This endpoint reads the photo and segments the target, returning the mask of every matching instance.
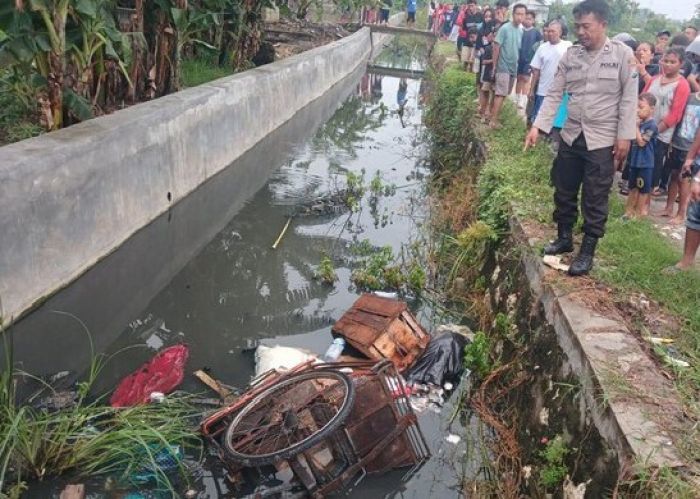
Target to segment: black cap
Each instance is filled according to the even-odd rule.
[[[667,30],[661,30],[663,31],[659,31],[656,36],[658,37],[664,35],[668,36],[669,37],[671,36],[671,32]]]

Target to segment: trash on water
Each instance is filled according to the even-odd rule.
[[[449,434],[445,439],[447,442],[455,445],[459,443],[461,441],[461,437],[457,435],[453,434]]]
[[[361,479],[367,474],[385,472],[395,468],[411,467],[415,469],[429,457],[429,451],[407,396],[408,389],[394,365],[389,360],[315,363],[313,359],[283,372],[268,371],[259,378],[233,403],[207,418],[201,425],[201,431],[215,448],[234,481],[235,497],[251,497],[263,488],[281,493],[303,490],[311,497],[323,497]],[[271,466],[278,470],[272,475],[263,471]],[[281,430],[287,438],[278,438]]]
[[[152,392],[170,393],[181,384],[184,378],[184,368],[189,354],[187,345],[175,345],[159,352],[152,359],[137,370],[122,380],[112,395],[110,401],[111,407],[125,407],[149,403]]]
[[[375,291],[374,291],[373,294],[380,297],[390,299],[394,299],[394,300],[398,299],[398,293],[396,292]]]
[[[345,340],[342,338],[335,338],[332,343],[327,350],[322,359],[326,362],[334,362],[338,360],[342,354],[345,347]]]
[[[269,371],[286,371],[300,364],[310,361],[318,361],[318,358],[312,353],[301,349],[276,345],[277,346],[271,347],[260,345],[256,348],[255,355],[255,361],[256,365],[255,374],[256,378]]]
[[[37,409],[52,411],[57,411],[73,407],[76,405],[79,398],[77,391],[61,390],[56,390],[49,395],[38,400],[32,401],[32,406]]]
[[[193,373],[195,377],[212,390],[219,395],[220,399],[225,403],[229,403],[232,402],[236,395],[233,388],[227,386],[215,379],[203,370],[198,370]]]
[[[85,488],[84,484],[69,484],[62,490],[59,496],[59,499],[85,499]]]
[[[165,394],[161,392],[152,392],[149,397],[151,403],[161,403],[165,401]]]
[[[401,301],[385,298],[371,294],[363,294],[353,305],[334,325],[332,329],[334,335],[344,337],[350,345],[369,358],[375,360],[389,359],[401,373],[412,365],[426,347],[430,339],[429,335],[408,310],[407,304]]]
[[[431,339],[427,347],[415,364],[408,369],[405,374],[406,379],[409,384],[431,384],[440,387],[446,383],[458,381],[464,371],[463,360],[465,347],[470,343],[465,336],[455,333],[445,333]]]
[[[453,333],[461,335],[467,338],[471,342],[474,338],[474,333],[468,326],[449,323],[447,324],[443,324],[436,327],[433,333],[433,336],[437,336],[441,335],[445,333]]]
[[[152,482],[157,482],[162,475],[172,473],[177,471],[184,456],[181,446],[175,445],[168,445],[159,449],[153,449],[153,456],[151,461],[142,468],[136,471],[129,476],[129,481],[135,484],[142,484]]]

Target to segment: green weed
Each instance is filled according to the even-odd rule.
[[[212,56],[200,56],[202,57],[184,59],[182,62],[181,73],[181,82],[183,87],[192,87],[231,75],[233,71],[229,65],[219,66]]]
[[[53,387],[14,368],[10,349],[5,345],[6,357],[5,368],[0,374],[0,492],[11,496],[20,491],[25,480],[38,480],[67,473],[81,477],[104,475],[116,476],[119,482],[127,486],[137,474],[149,470],[158,487],[173,490],[169,476],[156,462],[156,453],[178,446],[183,449],[195,449],[201,445],[195,426],[196,410],[188,401],[187,397],[169,396],[162,404],[150,404],[124,408],[105,406],[102,399],[89,400],[89,391],[107,359],[99,355],[94,357],[85,380],[78,384],[77,401],[72,407],[51,411],[20,404],[17,397],[16,384],[19,377],[31,378],[43,384],[45,392],[53,393]],[[180,462],[179,474],[186,478],[186,471]]]
[[[560,435],[547,442],[545,449],[539,451],[539,457],[545,462],[540,470],[540,483],[545,489],[550,490],[554,489],[562,483],[568,472],[568,469],[564,461],[570,450],[564,442]]]
[[[425,288],[427,277],[425,271],[418,261],[419,255],[415,255],[406,262],[394,255],[392,248],[388,246],[377,248],[372,246],[367,239],[360,242],[355,242],[350,248],[351,253],[356,257],[355,268],[351,275],[352,282],[359,288],[369,290],[378,290],[391,289],[401,291],[408,289],[418,294]]]
[[[331,259],[327,255],[322,258],[319,264],[315,275],[317,279],[318,279],[325,284],[332,285],[338,280],[338,277],[335,268]]]
[[[488,336],[483,331],[478,331],[475,335],[473,340],[465,349],[465,355],[464,359],[465,367],[477,375],[482,379],[486,377],[493,369],[493,364],[491,360],[491,353],[492,347]]]

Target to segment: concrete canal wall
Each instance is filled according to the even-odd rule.
[[[18,318],[55,291],[68,284],[177,202],[242,155],[258,142],[367,61],[371,51],[370,31],[364,28],[352,35],[335,42],[269,65],[215,81],[39,137],[0,148],[0,311],[6,323]]]

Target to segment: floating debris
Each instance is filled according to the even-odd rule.
[[[459,443],[461,441],[461,437],[455,434],[449,434],[445,439],[447,442],[455,445]]]
[[[372,294],[363,294],[353,305],[335,324],[332,329],[334,334],[344,337],[348,343],[370,359],[378,360],[389,359],[401,373],[412,365],[425,349],[430,340],[430,336],[410,313],[405,302],[385,298]]]
[[[251,497],[261,491],[274,489],[276,493],[296,493],[304,491],[314,497],[322,497],[360,479],[367,473],[381,473],[392,469],[420,465],[429,457],[429,451],[410,405],[405,384],[392,363],[385,359],[381,362],[363,361],[315,364],[311,361],[296,366],[285,372],[269,371],[258,379],[237,401],[203,421],[201,431],[219,452],[219,456],[233,478],[237,497]],[[264,483],[269,474],[255,471],[272,465],[278,470],[270,484]]]
[[[175,345],[164,350],[155,355],[152,359],[137,370],[122,380],[110,399],[111,407],[126,407],[149,403],[152,392],[170,393],[181,384],[184,378],[184,369],[189,353],[187,345]]]

